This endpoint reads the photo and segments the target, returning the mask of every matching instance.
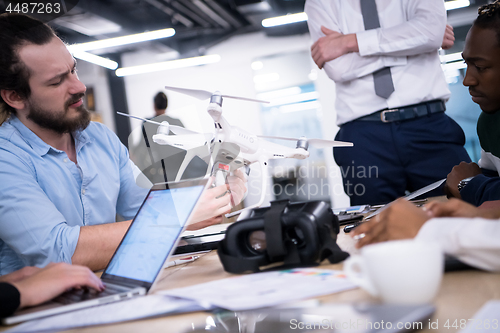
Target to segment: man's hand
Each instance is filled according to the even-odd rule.
[[[453,47],[455,39],[453,28],[451,25],[447,24],[446,27],[441,48],[444,50],[451,49],[449,48]]]
[[[86,267],[64,263],[58,263],[56,264],[51,264],[28,277],[16,282],[11,283],[17,288],[21,295],[20,308],[39,304],[52,299],[62,293],[71,288],[89,287],[101,291],[105,288],[102,282],[91,270]]]
[[[239,204],[245,197],[247,193],[246,182],[247,184],[247,179],[245,173],[241,169],[237,169],[232,173],[234,174],[227,177],[228,186],[232,196],[233,203],[233,207]]]
[[[500,200],[495,200],[491,201],[486,201],[481,204],[478,208],[482,210],[484,209],[488,210],[492,209],[490,210],[498,211],[499,215],[495,218],[500,218]]]
[[[231,207],[231,195],[227,184],[206,189],[200,198],[196,209],[191,218],[189,230],[200,229],[195,227],[195,225],[201,225],[208,226],[207,223],[199,224],[197,223],[220,216],[230,211]],[[213,224],[215,224],[217,220],[212,220]]]
[[[195,230],[217,224],[222,222],[222,215],[230,212],[231,208],[239,204],[243,199],[247,191],[245,174],[240,170],[238,169],[232,173],[234,174],[227,177],[227,184],[208,189],[203,193],[197,208],[192,217],[190,225],[186,228],[189,230]]]
[[[475,176],[482,173],[481,170],[477,164],[472,162],[472,163],[461,162],[459,165],[453,167],[452,171],[448,174],[444,189],[448,197],[462,198],[461,197],[458,187],[459,182],[464,179]]]
[[[186,230],[197,230],[202,229],[209,226],[222,223],[223,219],[223,215],[213,217],[209,218],[202,221],[190,223],[186,228]],[[223,214],[230,212],[228,211]]]
[[[479,207],[474,206],[461,200],[454,198],[452,198],[445,202],[439,202],[435,201],[431,202],[425,206],[425,210],[430,218],[437,217],[480,217],[492,219],[499,218],[500,216],[500,201],[495,201],[487,202]]]
[[[378,215],[371,220],[362,224],[354,229],[352,233],[352,237],[364,234],[364,237],[359,239],[356,245],[357,248],[373,243],[392,240],[406,239],[415,237],[422,226],[429,218],[426,212],[404,199],[399,199]]]
[[[425,205],[425,210],[429,217],[474,217],[478,216],[479,212],[478,208],[472,205],[456,198],[452,198],[445,202],[441,202],[433,201]]]
[[[322,26],[321,31],[326,35],[318,39],[311,47],[311,54],[314,61],[320,70],[322,69],[325,63],[335,59],[350,52],[359,52],[356,35],[354,34],[349,34],[345,35]]]

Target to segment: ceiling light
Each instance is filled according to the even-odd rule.
[[[109,59],[105,58],[86,52],[80,51],[75,51],[77,52],[72,52],[72,55],[76,58],[95,64],[109,69],[114,70],[118,67],[118,63]]]
[[[129,67],[120,68],[116,70],[116,75],[120,77],[139,74],[162,71],[165,70],[196,66],[219,62],[222,58],[218,55],[207,55],[205,56],[187,58],[169,61]]]
[[[300,22],[305,21],[307,21],[308,18],[306,13],[305,12],[301,12],[301,13],[292,14],[288,14],[288,15],[264,19],[262,22],[262,26],[265,27],[272,27],[287,24]]]
[[[470,5],[470,1],[468,0],[450,0],[452,1],[447,1],[445,2],[445,6],[446,10],[451,10],[459,8],[467,7]]]
[[[100,49],[118,46],[131,44],[146,41],[153,40],[170,37],[175,34],[175,30],[172,28],[165,29],[153,31],[119,37],[100,40],[86,43],[76,44],[69,46],[70,52],[83,51],[87,51]]]

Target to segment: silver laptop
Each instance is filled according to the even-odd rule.
[[[104,292],[98,292],[92,289],[73,290],[64,294],[50,302],[39,306],[18,311],[13,316],[3,319],[3,323],[8,325],[83,308],[124,300],[146,294],[153,285],[163,266],[175,249],[181,234],[195,207],[199,198],[206,186],[207,179],[192,180],[160,184],[156,184],[151,189],[101,277],[106,286]]]

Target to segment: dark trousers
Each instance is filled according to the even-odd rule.
[[[412,192],[446,177],[453,167],[463,161],[470,162],[470,158],[464,148],[465,140],[464,132],[456,122],[442,112],[405,121],[400,121],[388,123],[356,120],[342,125],[335,140],[354,142],[354,147],[334,148],[333,152],[336,163],[340,166],[345,191],[351,200],[351,205],[372,204],[386,203],[405,195],[405,191]],[[424,197],[443,195],[442,189],[438,189],[428,193]]]

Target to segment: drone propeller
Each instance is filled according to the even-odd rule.
[[[166,89],[174,91],[188,95],[197,98],[201,100],[208,99],[213,95],[218,93],[213,93],[209,91],[203,90],[191,89],[166,86],[165,87]],[[230,98],[235,99],[255,102],[262,103],[270,103],[267,101],[247,98],[227,95],[221,95],[223,94],[219,95],[224,98]]]
[[[190,134],[199,134],[198,132],[192,131],[179,126],[171,125],[169,125],[169,130],[173,132],[173,133],[177,135]],[[162,125],[162,123],[154,121],[140,117],[127,114],[121,112],[117,112],[117,114],[124,116],[141,120],[151,123],[159,125]]]
[[[348,147],[353,146],[353,143],[347,142],[330,140],[318,139],[308,139],[304,137],[298,139],[296,138],[281,137],[267,136],[257,136],[261,138],[274,139],[293,141],[298,142],[296,141],[304,140],[309,144],[314,146],[318,148],[339,147]]]

